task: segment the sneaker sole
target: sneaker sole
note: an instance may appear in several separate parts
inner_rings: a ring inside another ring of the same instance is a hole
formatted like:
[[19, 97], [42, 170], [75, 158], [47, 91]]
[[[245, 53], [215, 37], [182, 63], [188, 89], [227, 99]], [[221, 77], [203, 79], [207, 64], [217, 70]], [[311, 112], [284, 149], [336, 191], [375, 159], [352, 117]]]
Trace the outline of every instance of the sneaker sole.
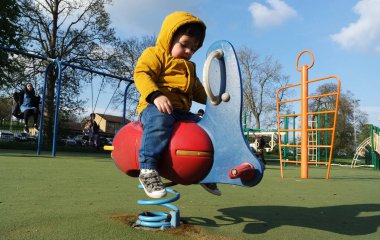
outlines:
[[213, 190], [209, 188], [205, 185], [204, 184], [200, 184], [206, 191], [212, 194], [217, 196], [221, 196], [222, 194], [220, 190]]
[[145, 189], [144, 185], [140, 179], [139, 177], [139, 181], [143, 189], [147, 196], [151, 198], [158, 199], [166, 196], [167, 194], [166, 190], [164, 188], [164, 191], [159, 195], [153, 194], [155, 193], [150, 193]]

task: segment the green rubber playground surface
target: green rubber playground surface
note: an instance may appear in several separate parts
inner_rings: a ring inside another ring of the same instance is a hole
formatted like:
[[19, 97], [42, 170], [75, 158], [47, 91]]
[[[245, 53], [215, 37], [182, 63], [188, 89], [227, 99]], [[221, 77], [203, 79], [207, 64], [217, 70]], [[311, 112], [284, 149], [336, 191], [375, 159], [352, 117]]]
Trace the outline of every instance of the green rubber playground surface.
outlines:
[[181, 199], [173, 204], [181, 210], [181, 219], [186, 223], [177, 229], [161, 231], [134, 229], [130, 225], [136, 214], [145, 210], [167, 210], [163, 208], [137, 205], [136, 200], [146, 198], [142, 190], [137, 189], [138, 181], [122, 174], [114, 164], [108, 155], [83, 153], [69, 154], [60, 154], [52, 159], [49, 155], [38, 157], [32, 152], [20, 152], [0, 149], [0, 239], [8, 240], [75, 239], [97, 239], [101, 240], [124, 239], [215, 239], [219, 240], [236, 239], [312, 239], [380, 239], [380, 172], [370, 169], [333, 166], [330, 180], [325, 180], [326, 167], [311, 167], [309, 171], [310, 179], [304, 180], [299, 179], [299, 168], [295, 166], [285, 167], [285, 178], [281, 179], [278, 164], [273, 163], [268, 166], [262, 182], [256, 187], [244, 188], [227, 185], [219, 185], [224, 196], [218, 197], [209, 194], [197, 185], [172, 187], [181, 193]]

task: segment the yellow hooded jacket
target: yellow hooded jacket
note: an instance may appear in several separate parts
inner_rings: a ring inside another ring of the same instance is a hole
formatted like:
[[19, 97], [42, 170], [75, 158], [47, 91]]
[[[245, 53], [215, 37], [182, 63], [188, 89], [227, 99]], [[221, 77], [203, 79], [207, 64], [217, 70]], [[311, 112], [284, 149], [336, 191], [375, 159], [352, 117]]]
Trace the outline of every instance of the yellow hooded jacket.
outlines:
[[176, 30], [182, 25], [190, 23], [198, 23], [202, 25], [206, 28], [205, 24], [198, 18], [186, 12], [174, 12], [166, 17], [163, 23], [155, 45], [144, 50], [137, 63], [134, 73], [134, 80], [137, 88], [141, 95], [137, 109], [139, 114], [148, 106], [147, 98], [152, 92], [159, 91], [167, 97], [171, 102], [174, 109], [189, 111], [193, 100], [197, 102], [205, 104], [207, 96], [203, 87], [200, 81], [195, 74], [195, 66], [192, 62], [182, 59], [175, 58], [171, 56], [171, 45], [173, 36]]

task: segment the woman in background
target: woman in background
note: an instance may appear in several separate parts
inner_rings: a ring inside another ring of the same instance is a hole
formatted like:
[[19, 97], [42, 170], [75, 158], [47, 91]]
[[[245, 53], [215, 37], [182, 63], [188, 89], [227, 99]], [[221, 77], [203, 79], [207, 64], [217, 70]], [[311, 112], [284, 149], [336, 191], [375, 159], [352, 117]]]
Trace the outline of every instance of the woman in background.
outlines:
[[35, 93], [33, 85], [29, 82], [20, 93], [19, 95], [20, 99], [19, 98], [21, 112], [23, 113], [25, 126], [24, 127], [24, 132], [29, 133], [28, 121], [30, 116], [33, 116], [33, 126], [36, 131], [38, 131], [38, 127], [37, 123], [38, 117], [38, 107], [40, 99], [40, 97], [35, 95]]

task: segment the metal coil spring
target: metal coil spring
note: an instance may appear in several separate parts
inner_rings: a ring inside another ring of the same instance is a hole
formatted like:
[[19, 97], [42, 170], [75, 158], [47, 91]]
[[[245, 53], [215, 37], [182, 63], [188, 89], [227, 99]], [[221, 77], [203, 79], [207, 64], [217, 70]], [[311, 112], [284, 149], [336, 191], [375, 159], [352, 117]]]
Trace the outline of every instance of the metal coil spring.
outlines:
[[[136, 226], [140, 226], [152, 228], [158, 228], [163, 229], [168, 228], [172, 228], [176, 227], [180, 225], [180, 216], [179, 209], [175, 206], [169, 203], [176, 201], [180, 198], [180, 194], [174, 190], [169, 188], [165, 188], [168, 193], [174, 194], [174, 196], [170, 198], [155, 200], [138, 200], [137, 203], [143, 205], [157, 205], [169, 208], [172, 210], [168, 213], [160, 212], [154, 211], [156, 212], [146, 212], [140, 213], [136, 222], [135, 223]], [[142, 185], [139, 185], [138, 188], [143, 189]]]

